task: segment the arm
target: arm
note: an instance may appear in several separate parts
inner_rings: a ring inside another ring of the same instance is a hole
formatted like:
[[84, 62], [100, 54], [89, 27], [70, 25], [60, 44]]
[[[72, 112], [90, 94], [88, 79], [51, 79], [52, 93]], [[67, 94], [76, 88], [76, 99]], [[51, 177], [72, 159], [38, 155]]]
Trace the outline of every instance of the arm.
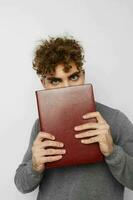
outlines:
[[18, 190], [23, 193], [27, 193], [32, 191], [36, 189], [40, 182], [43, 176], [43, 173], [40, 173], [34, 170], [33, 171], [32, 164], [32, 146], [33, 142], [35, 139], [39, 131], [38, 128], [38, 120], [36, 120], [33, 126], [31, 133], [29, 145], [27, 150], [23, 158], [22, 162], [18, 167], [16, 171], [15, 177], [14, 178], [14, 182]]
[[133, 190], [133, 125], [126, 115], [120, 111], [118, 111], [115, 119], [115, 123], [117, 136], [116, 143], [114, 140], [114, 147], [113, 151], [109, 156], [105, 157], [105, 160], [108, 165], [109, 168], [112, 173], [113, 176], [123, 185], [127, 187], [132, 190]]

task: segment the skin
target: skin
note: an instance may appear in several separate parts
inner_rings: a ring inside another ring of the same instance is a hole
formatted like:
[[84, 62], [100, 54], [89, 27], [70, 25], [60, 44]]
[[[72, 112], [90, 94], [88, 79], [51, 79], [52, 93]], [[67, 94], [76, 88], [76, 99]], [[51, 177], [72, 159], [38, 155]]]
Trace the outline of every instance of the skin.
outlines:
[[[114, 145], [111, 133], [110, 127], [107, 123], [106, 121], [100, 113], [101, 112], [93, 112], [89, 113], [86, 113], [83, 118], [83, 119], [87, 119], [95, 117], [97, 118], [97, 123], [85, 123], [81, 125], [78, 126], [77, 129], [74, 126], [75, 133], [76, 131], [75, 138], [79, 140], [80, 140], [82, 144], [89, 145], [87, 144], [98, 142], [101, 151], [104, 156], [109, 156], [113, 151], [113, 147]], [[33, 141], [32, 152], [32, 166], [34, 170], [39, 172], [41, 173], [44, 171], [45, 167], [45, 163], [60, 160], [62, 157], [66, 152], [66, 150], [62, 148], [65, 145], [60, 141], [56, 141], [54, 136], [50, 133], [44, 132], [39, 132], [34, 142]], [[85, 83], [85, 73], [81, 72], [80, 71], [79, 75], [74, 75], [74, 73], [78, 71], [77, 67], [76, 67], [75, 63], [72, 62], [70, 63], [72, 67], [69, 71], [70, 72], [65, 72], [63, 71], [64, 65], [62, 64], [57, 65], [54, 74], [48, 74], [44, 80], [44, 78], [40, 79], [42, 84], [45, 89], [59, 88], [62, 87], [66, 87], [74, 85], [80, 85]], [[94, 137], [88, 139], [85, 137], [89, 137], [92, 136]], [[44, 149], [47, 147], [51, 147], [50, 149]], [[54, 147], [58, 147], [58, 149], [51, 148]], [[83, 131], [85, 132], [79, 133], [82, 130]], [[44, 139], [48, 139], [46, 140], [44, 142]]]

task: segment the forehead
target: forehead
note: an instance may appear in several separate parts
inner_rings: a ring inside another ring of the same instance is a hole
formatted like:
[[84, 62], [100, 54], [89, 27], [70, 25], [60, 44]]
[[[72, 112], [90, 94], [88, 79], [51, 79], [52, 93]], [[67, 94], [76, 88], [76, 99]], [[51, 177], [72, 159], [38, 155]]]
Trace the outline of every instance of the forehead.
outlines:
[[58, 77], [63, 78], [68, 76], [72, 74], [73, 73], [78, 71], [77, 67], [74, 63], [70, 63], [71, 67], [68, 72], [65, 72], [64, 69], [64, 64], [58, 64], [55, 69], [55, 72], [51, 74], [48, 74], [47, 77]]

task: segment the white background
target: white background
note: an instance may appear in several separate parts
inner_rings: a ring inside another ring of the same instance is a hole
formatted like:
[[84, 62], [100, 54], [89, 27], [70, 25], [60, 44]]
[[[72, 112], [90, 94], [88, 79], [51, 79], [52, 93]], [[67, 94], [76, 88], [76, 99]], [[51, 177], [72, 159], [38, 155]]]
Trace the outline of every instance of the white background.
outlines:
[[[133, 59], [132, 55], [133, 49], [133, 0], [46, 0], [38, 1], [29, 0], [18, 1], [6, 0], [0, 1], [0, 98], [0, 148], [0, 195], [1, 199], [8, 200], [35, 200], [37, 195], [38, 189], [31, 193], [27, 194], [23, 194], [18, 191], [14, 184], [14, 177], [16, 169], [22, 160], [24, 154], [28, 146], [31, 129], [34, 122], [37, 117], [37, 111], [34, 90], [43, 88], [35, 72], [32, 68], [33, 51], [39, 40], [53, 36], [72, 35], [81, 42], [85, 50], [85, 56], [86, 82], [92, 82], [95, 90], [95, 97], [98, 101], [107, 105], [122, 110], [129, 118], [133, 123], [133, 96], [132, 89], [133, 81], [132, 77], [133, 71]], [[125, 200], [129, 200], [133, 199], [133, 191], [126, 189]]]

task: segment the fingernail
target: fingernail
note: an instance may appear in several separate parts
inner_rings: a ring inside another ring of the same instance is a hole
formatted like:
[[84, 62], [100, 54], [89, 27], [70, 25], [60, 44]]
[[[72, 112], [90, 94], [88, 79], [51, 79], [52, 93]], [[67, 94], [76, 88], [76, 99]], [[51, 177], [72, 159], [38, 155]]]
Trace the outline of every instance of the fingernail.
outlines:
[[87, 116], [85, 115], [83, 115], [84, 120]]
[[74, 127], [75, 130], [78, 130], [78, 127]]

